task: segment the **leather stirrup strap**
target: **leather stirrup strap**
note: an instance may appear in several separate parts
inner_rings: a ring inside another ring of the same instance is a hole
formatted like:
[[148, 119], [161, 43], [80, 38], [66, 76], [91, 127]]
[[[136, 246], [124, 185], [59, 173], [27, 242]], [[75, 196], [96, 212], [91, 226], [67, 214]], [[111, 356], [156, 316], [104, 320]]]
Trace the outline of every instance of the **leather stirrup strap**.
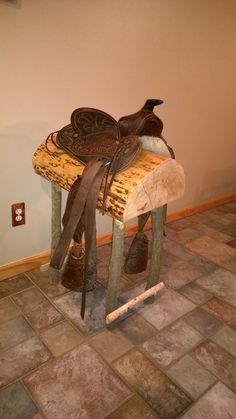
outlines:
[[88, 195], [91, 187], [97, 174], [104, 163], [102, 160], [95, 160], [87, 172], [83, 175], [78, 192], [75, 197], [72, 205], [71, 210], [70, 216], [65, 225], [57, 246], [51, 260], [50, 266], [56, 269], [60, 269], [62, 266], [69, 246], [75, 232], [76, 228], [84, 210]]
[[[81, 311], [80, 313], [83, 320], [85, 312], [86, 296], [86, 288], [87, 278], [89, 266], [89, 259], [91, 252], [91, 246], [93, 238], [94, 230], [96, 227], [96, 210], [98, 195], [104, 175], [107, 168], [105, 167], [101, 167], [95, 178], [90, 190], [87, 200], [84, 212], [85, 232], [85, 263], [83, 283], [82, 294], [81, 307]], [[96, 269], [96, 267], [92, 268], [90, 269]]]

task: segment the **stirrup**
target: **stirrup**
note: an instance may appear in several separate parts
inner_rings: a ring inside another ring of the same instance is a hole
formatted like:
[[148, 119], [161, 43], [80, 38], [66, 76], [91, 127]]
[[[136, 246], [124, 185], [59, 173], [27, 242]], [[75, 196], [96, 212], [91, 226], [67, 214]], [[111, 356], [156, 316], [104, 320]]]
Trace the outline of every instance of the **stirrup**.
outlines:
[[148, 240], [147, 235], [143, 232], [138, 232], [135, 236], [132, 242], [127, 255], [126, 258], [124, 268], [124, 272], [128, 274], [135, 274], [140, 273], [146, 270], [148, 261]]
[[[79, 292], [83, 292], [83, 284], [85, 268], [85, 255], [84, 250], [80, 248], [80, 252], [79, 254], [76, 244], [71, 250], [62, 273], [62, 280], [61, 282], [63, 286], [73, 291]], [[86, 292], [91, 291], [95, 288], [96, 284], [96, 272], [92, 272], [88, 271], [87, 275], [86, 288]]]

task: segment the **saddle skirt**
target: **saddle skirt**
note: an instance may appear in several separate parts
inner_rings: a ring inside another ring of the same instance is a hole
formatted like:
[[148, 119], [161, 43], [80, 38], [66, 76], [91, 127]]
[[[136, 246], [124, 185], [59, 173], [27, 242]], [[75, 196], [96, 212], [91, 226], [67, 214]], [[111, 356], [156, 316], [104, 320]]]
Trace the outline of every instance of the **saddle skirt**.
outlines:
[[94, 159], [99, 159], [104, 160], [104, 164], [108, 165], [115, 159], [117, 164], [112, 166], [109, 171], [110, 175], [114, 170], [117, 172], [126, 168], [141, 150], [141, 145], [136, 135], [128, 135], [123, 137], [119, 137], [119, 132], [117, 122], [108, 114], [102, 111], [92, 108], [79, 108], [74, 111], [71, 116], [71, 124], [64, 127], [58, 132], [57, 141], [59, 146], [70, 155], [78, 160], [82, 163], [85, 164]]

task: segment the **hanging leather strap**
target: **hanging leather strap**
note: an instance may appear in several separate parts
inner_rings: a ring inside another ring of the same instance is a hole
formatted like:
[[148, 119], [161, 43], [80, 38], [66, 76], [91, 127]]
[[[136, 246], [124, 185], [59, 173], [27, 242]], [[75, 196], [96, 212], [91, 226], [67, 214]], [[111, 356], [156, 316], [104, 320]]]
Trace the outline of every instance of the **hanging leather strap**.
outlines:
[[[104, 175], [105, 171], [106, 171], [106, 167], [101, 167], [97, 174], [91, 187], [90, 192], [87, 199], [84, 212], [85, 236], [85, 264], [82, 293], [81, 310], [80, 314], [83, 320], [85, 312], [86, 296], [86, 285], [88, 273], [88, 269], [92, 267], [89, 266], [89, 262], [92, 246], [91, 246], [93, 238], [94, 230], [96, 227], [96, 210], [98, 195]], [[94, 258], [94, 262], [96, 263], [96, 258]], [[92, 269], [96, 269], [95, 265]]]
[[[102, 166], [104, 166], [104, 161], [100, 160], [94, 160], [89, 169], [84, 172], [79, 188], [79, 191], [76, 195], [74, 199], [73, 203], [71, 207], [70, 216], [67, 220], [62, 233], [58, 244], [52, 257], [51, 261], [50, 266], [56, 269], [61, 269], [69, 246], [74, 234], [79, 221], [83, 213], [88, 196], [92, 185], [97, 174]], [[103, 169], [106, 170], [106, 168]]]

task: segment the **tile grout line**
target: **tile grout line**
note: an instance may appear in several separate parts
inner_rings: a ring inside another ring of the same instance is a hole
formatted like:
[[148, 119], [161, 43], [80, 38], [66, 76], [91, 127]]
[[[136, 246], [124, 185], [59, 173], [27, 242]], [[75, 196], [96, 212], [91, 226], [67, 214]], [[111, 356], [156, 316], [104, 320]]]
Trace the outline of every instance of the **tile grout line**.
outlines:
[[194, 399], [194, 402], [188, 406], [187, 406], [185, 410], [178, 415], [175, 419], [180, 419], [197, 404], [199, 400], [207, 394], [214, 386], [220, 382], [222, 383], [219, 379], [215, 379], [217, 380], [212, 384], [196, 399]]
[[[204, 368], [214, 376], [217, 380], [218, 381], [222, 383], [233, 392], [236, 393], [227, 383], [220, 378], [204, 364], [199, 360], [194, 357], [193, 353], [189, 353], [189, 354], [193, 360], [197, 362], [198, 364]], [[211, 339], [206, 339], [205, 342], [216, 343], [209, 340]], [[235, 359], [235, 357], [231, 354], [230, 354], [226, 351], [224, 351], [228, 354], [233, 358]], [[221, 348], [220, 346], [220, 348], [224, 350], [224, 348]]]

